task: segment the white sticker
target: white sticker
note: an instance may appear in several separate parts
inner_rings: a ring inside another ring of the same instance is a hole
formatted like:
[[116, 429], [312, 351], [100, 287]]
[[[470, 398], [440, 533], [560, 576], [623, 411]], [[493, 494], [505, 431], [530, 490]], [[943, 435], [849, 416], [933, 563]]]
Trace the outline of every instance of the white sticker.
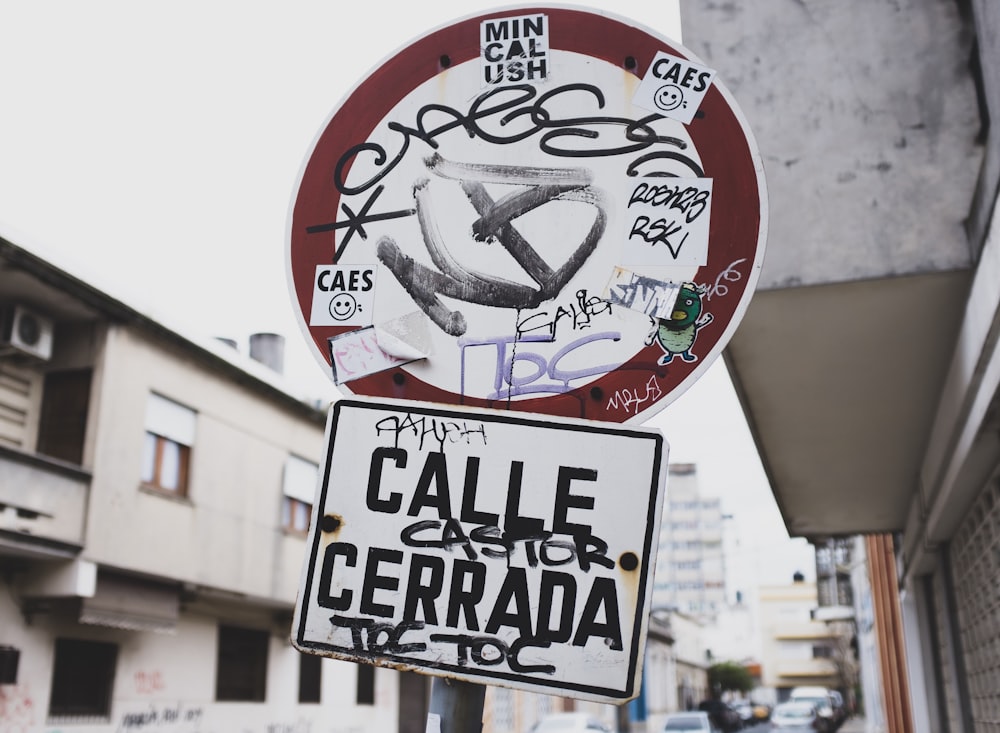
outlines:
[[712, 185], [712, 178], [680, 178], [652, 177], [630, 181], [629, 185], [625, 235], [621, 261], [622, 265], [691, 266], [699, 267], [707, 264]]
[[375, 265], [320, 265], [316, 269], [309, 326], [370, 326], [373, 319], [374, 288], [377, 269]]
[[415, 360], [392, 355], [380, 347], [374, 326], [347, 332], [328, 339], [328, 345], [331, 357], [332, 376], [335, 383], [340, 384], [367, 376]]
[[549, 72], [548, 16], [543, 14], [501, 18], [483, 21], [480, 26], [481, 44], [481, 84], [485, 87], [511, 83], [537, 83], [545, 80]]
[[441, 733], [441, 718], [439, 714], [432, 713], [428, 713], [425, 733]]
[[627, 269], [616, 267], [604, 295], [613, 305], [617, 305], [660, 319], [669, 319], [672, 312], [681, 287], [681, 282], [663, 281], [639, 275]]
[[657, 53], [636, 91], [632, 100], [635, 105], [677, 120], [685, 124], [690, 124], [696, 113], [715, 76], [715, 71], [707, 67], [661, 51]]
[[427, 357], [431, 354], [433, 347], [430, 332], [430, 319], [421, 311], [415, 311], [400, 318], [374, 325], [376, 340], [380, 349], [394, 358], [410, 361]]

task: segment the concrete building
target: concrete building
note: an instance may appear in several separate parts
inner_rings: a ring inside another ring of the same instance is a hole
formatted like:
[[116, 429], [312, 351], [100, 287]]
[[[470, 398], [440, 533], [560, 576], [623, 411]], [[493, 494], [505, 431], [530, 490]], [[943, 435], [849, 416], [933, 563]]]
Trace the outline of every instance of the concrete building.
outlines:
[[711, 696], [707, 675], [707, 670], [711, 661], [705, 642], [703, 631], [704, 625], [698, 618], [691, 617], [681, 612], [675, 612], [670, 615], [670, 626], [674, 635], [673, 657], [675, 669], [671, 694], [676, 694], [676, 710], [687, 710], [697, 706], [699, 702]]
[[[423, 731], [425, 678], [298, 654], [288, 640], [324, 429], [324, 412], [296, 398], [272, 368], [241, 356], [228, 345], [193, 342], [9, 242], [0, 239], [0, 306], [5, 314], [0, 377], [0, 729], [32, 731], [66, 729], [88, 733], [131, 730], [306, 731], [320, 725], [332, 731], [395, 730], [401, 718], [414, 718]], [[250, 352], [280, 366], [280, 340], [267, 334], [253, 339]]]
[[1000, 399], [1000, 226], [996, 212], [1000, 173], [1000, 6], [992, 0], [882, 0], [866, 3], [813, 2], [711, 3], [681, 0], [684, 43], [720, 74], [748, 118], [765, 162], [770, 212], [767, 253], [758, 291], [725, 356], [790, 535], [822, 541], [829, 537], [865, 534], [888, 731], [994, 731], [1000, 702], [1000, 614], [998, 549], [1000, 545], [1000, 445], [997, 418]]
[[817, 600], [816, 584], [799, 581], [788, 585], [760, 587], [759, 592], [760, 625], [762, 640], [761, 666], [762, 674], [762, 687], [774, 690], [775, 699], [780, 702], [788, 699], [792, 689], [797, 686], [822, 686], [837, 690], [840, 686], [831, 654], [835, 641], [834, 631], [825, 623], [814, 620], [813, 615]]
[[670, 464], [667, 499], [664, 503], [654, 584], [653, 608], [675, 608], [686, 614], [706, 619], [714, 618], [726, 604], [725, 560], [723, 550], [723, 514], [719, 497], [701, 497], [698, 485], [696, 465], [692, 464]]
[[657, 731], [661, 729], [664, 718], [668, 713], [694, 709], [700, 701], [710, 696], [707, 673], [709, 662], [704, 634], [705, 626], [700, 620], [675, 610], [653, 612], [651, 616], [643, 676], [643, 685], [641, 697], [632, 703], [632, 721], [643, 724], [646, 731]]
[[710, 696], [708, 681], [709, 656], [705, 641], [705, 626], [700, 620], [677, 611], [655, 611], [650, 618], [649, 640], [646, 646], [646, 659], [643, 671], [643, 695], [633, 703], [632, 720], [645, 722], [645, 730], [660, 730], [665, 714], [696, 708], [698, 703]]
[[815, 546], [815, 558], [818, 604], [819, 608], [852, 608], [854, 604], [854, 594], [851, 573], [858, 552], [856, 538], [831, 538]]

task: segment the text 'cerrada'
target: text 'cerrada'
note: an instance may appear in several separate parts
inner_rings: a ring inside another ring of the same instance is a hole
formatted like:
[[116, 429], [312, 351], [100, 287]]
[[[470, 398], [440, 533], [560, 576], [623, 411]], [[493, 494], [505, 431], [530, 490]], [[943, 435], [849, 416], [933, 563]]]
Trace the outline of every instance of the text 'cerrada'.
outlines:
[[518, 417], [443, 410], [410, 402], [405, 405], [339, 402], [332, 410], [325, 470], [310, 536], [310, 556], [304, 572], [292, 641], [301, 649], [343, 658], [414, 667], [426, 671], [572, 695], [607, 700], [628, 699], [635, 691], [656, 534], [650, 520], [658, 516], [666, 448], [658, 432], [647, 429], [599, 428], [589, 422], [546, 419], [545, 423]]

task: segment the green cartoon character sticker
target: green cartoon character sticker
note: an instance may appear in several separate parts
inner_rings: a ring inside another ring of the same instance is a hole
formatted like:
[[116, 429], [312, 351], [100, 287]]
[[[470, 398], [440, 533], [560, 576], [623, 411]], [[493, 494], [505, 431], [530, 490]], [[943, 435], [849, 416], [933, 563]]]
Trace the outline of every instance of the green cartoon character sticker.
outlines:
[[695, 362], [699, 357], [691, 352], [699, 330], [713, 321], [713, 316], [709, 313], [703, 313], [702, 293], [694, 283], [687, 282], [682, 285], [669, 320], [661, 317], [656, 322], [655, 340], [665, 353], [658, 361], [658, 365], [668, 365], [676, 355], [686, 362]]

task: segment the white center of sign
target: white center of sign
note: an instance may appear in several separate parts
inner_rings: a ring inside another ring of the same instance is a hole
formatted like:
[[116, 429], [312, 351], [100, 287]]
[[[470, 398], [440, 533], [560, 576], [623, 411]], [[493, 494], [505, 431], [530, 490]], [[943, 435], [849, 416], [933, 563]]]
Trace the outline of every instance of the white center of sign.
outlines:
[[[646, 342], [652, 326], [647, 316], [602, 302], [602, 294], [622, 259], [626, 240], [642, 250], [642, 260], [630, 268], [655, 279], [682, 282], [694, 276], [707, 248], [707, 230], [695, 232], [699, 245], [669, 240], [662, 207], [638, 203], [629, 210], [637, 179], [627, 175], [636, 157], [617, 154], [619, 148], [629, 146], [623, 121], [636, 121], [649, 113], [633, 106], [619, 67], [575, 53], [553, 51], [554, 74], [542, 88], [509, 86], [471, 107], [465, 90], [477, 88], [478, 62], [467, 62], [419, 86], [386, 115], [365, 144], [386, 150], [391, 163], [365, 149], [353, 157], [342, 202], [352, 210], [387, 215], [378, 222], [365, 224], [367, 239], [346, 227], [337, 232], [338, 265], [369, 264], [376, 257], [388, 272], [380, 273], [374, 302], [374, 323], [392, 320], [421, 307], [432, 323], [433, 359], [410, 363], [405, 370], [447, 391], [484, 399], [517, 399], [579, 387], [628, 361]], [[691, 178], [700, 163], [681, 123], [660, 117], [641, 133], [663, 139], [644, 148], [645, 154], [668, 152], [674, 157], [652, 158], [637, 173]], [[590, 116], [620, 120], [592, 126], [601, 131], [596, 140], [560, 131], [567, 125], [540, 129], [531, 117], [541, 115], [550, 121]], [[657, 210], [644, 230], [635, 235], [638, 207]], [[570, 69], [588, 84], [559, 84]], [[435, 130], [428, 145], [414, 130]], [[463, 119], [477, 131], [471, 136], [459, 121]]]

